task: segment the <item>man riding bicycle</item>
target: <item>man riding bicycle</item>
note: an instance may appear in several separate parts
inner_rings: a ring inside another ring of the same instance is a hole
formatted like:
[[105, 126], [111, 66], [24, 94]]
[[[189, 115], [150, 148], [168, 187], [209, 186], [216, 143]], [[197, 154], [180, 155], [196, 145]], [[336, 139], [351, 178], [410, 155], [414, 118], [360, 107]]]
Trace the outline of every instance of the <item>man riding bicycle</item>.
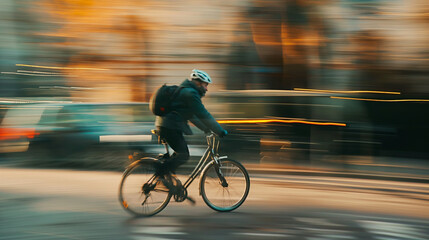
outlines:
[[[250, 187], [250, 180], [247, 170], [240, 162], [218, 154], [219, 142], [218, 136], [222, 137], [227, 135], [227, 131], [222, 128], [202, 104], [201, 99], [205, 94], [208, 86], [212, 81], [207, 73], [194, 69], [191, 74], [190, 80], [186, 79], [180, 86], [168, 86], [164, 85], [158, 89], [152, 97], [150, 107], [153, 113], [157, 115], [156, 122], [157, 131], [154, 131], [161, 139], [167, 150], [166, 154], [161, 155], [161, 158], [145, 157], [136, 159], [128, 166], [123, 175], [120, 186], [119, 199], [124, 209], [137, 216], [152, 216], [163, 210], [173, 197], [176, 202], [181, 202], [188, 200], [195, 205], [195, 200], [188, 196], [187, 188], [200, 175], [200, 194], [207, 205], [214, 210], [221, 212], [228, 212], [236, 209], [244, 202], [248, 195]], [[207, 137], [207, 149], [183, 185], [175, 174], [175, 170], [189, 159], [189, 150], [183, 134], [193, 134], [188, 124], [188, 119], [204, 132], [210, 133]], [[169, 157], [168, 145], [175, 151]], [[167, 105], [163, 100], [169, 100]], [[161, 115], [158, 110], [163, 111]]]
[[160, 137], [163, 138], [174, 151], [171, 157], [165, 159], [163, 163], [157, 167], [158, 174], [173, 172], [181, 165], [185, 163], [190, 158], [188, 146], [184, 137], [184, 134], [191, 136], [192, 132], [188, 124], [188, 119], [197, 127], [206, 133], [212, 131], [221, 137], [226, 136], [227, 133], [206, 109], [201, 100], [207, 91], [208, 86], [212, 81], [209, 75], [205, 72], [200, 70], [194, 69], [190, 75], [190, 80], [187, 79], [180, 84], [180, 90], [171, 105], [172, 111], [163, 116], [157, 116], [155, 124], [159, 132]]

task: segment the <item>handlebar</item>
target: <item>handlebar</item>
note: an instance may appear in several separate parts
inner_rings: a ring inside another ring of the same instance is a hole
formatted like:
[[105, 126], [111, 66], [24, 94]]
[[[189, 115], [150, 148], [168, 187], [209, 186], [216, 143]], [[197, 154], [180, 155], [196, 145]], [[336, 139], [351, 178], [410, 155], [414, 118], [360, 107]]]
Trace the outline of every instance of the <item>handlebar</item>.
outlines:
[[214, 154], [217, 154], [218, 152], [219, 147], [220, 143], [220, 137], [216, 134], [213, 132], [212, 132], [207, 135], [206, 136], [208, 146], [212, 149]]

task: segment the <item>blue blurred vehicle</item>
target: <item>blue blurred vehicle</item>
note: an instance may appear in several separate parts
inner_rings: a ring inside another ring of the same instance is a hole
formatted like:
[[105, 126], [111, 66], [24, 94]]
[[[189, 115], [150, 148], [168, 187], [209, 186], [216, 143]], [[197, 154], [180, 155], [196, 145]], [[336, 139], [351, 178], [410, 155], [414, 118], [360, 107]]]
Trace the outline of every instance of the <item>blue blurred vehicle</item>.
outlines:
[[[14, 152], [25, 152], [24, 157], [31, 162], [48, 162], [52, 163], [67, 162], [75, 164], [85, 163], [85, 165], [99, 163], [108, 165], [116, 161], [120, 164], [126, 161], [128, 154], [137, 151], [144, 151], [145, 145], [148, 149], [157, 145], [150, 132], [154, 127], [154, 117], [148, 108], [148, 103], [40, 103], [35, 104], [21, 104], [9, 109], [5, 115], [3, 121], [8, 123], [8, 133], [21, 129], [32, 130], [33, 134], [30, 138], [20, 137], [23, 147]], [[1, 129], [7, 129], [3, 123]]]

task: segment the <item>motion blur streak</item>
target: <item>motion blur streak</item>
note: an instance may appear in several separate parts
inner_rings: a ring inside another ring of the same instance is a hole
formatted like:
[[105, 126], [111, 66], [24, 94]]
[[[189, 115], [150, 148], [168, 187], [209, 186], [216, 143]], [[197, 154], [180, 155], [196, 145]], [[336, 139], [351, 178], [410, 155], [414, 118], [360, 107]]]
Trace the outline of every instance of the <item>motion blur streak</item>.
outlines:
[[377, 99], [370, 99], [358, 98], [340, 97], [336, 97], [332, 96], [329, 98], [338, 99], [351, 100], [364, 101], [368, 101], [385, 102], [429, 102], [429, 99], [395, 99], [391, 100]]
[[33, 71], [20, 70], [16, 71], [18, 72], [29, 73], [40, 74], [44, 74], [55, 75], [59, 75], [58, 73], [50, 72]]
[[314, 125], [333, 126], [345, 126], [347, 125], [343, 123], [325, 122], [315, 122], [311, 121], [295, 120], [291, 120], [271, 119], [247, 119], [245, 120], [219, 120], [217, 121], [221, 124], [245, 124], [264, 123], [297, 123]]
[[308, 91], [315, 92], [332, 93], [352, 93], [350, 94], [359, 93], [368, 93], [385, 94], [402, 94], [399, 92], [379, 91], [367, 91], [363, 90], [359, 91], [347, 91], [329, 90], [312, 89], [294, 88], [294, 90], [299, 91]]
[[61, 69], [78, 70], [101, 70], [103, 71], [108, 70], [110, 69], [96, 68], [78, 67], [64, 67], [46, 66], [33, 65], [21, 64], [16, 64], [16, 66], [27, 67], [39, 68], [52, 69]]
[[13, 72], [1, 72], [1, 74], [12, 74], [19, 75], [34, 76], [42, 76], [44, 77], [49, 76], [51, 77], [60, 76], [59, 74], [55, 75], [51, 74], [39, 74], [29, 73]]

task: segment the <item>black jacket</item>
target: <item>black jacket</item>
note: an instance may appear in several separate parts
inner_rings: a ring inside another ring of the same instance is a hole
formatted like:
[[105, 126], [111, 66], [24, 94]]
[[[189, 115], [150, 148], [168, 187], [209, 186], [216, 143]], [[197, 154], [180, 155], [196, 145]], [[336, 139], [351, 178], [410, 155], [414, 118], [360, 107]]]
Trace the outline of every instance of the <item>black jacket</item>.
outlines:
[[158, 116], [157, 115], [155, 123], [156, 127], [162, 127], [179, 130], [188, 135], [191, 135], [192, 133], [187, 121], [191, 121], [198, 128], [205, 132], [211, 130], [220, 136], [224, 130], [206, 109], [201, 100], [202, 94], [195, 84], [191, 80], [186, 80], [179, 86], [183, 87], [180, 91], [177, 97], [173, 100], [172, 109], [174, 110], [162, 117]]

